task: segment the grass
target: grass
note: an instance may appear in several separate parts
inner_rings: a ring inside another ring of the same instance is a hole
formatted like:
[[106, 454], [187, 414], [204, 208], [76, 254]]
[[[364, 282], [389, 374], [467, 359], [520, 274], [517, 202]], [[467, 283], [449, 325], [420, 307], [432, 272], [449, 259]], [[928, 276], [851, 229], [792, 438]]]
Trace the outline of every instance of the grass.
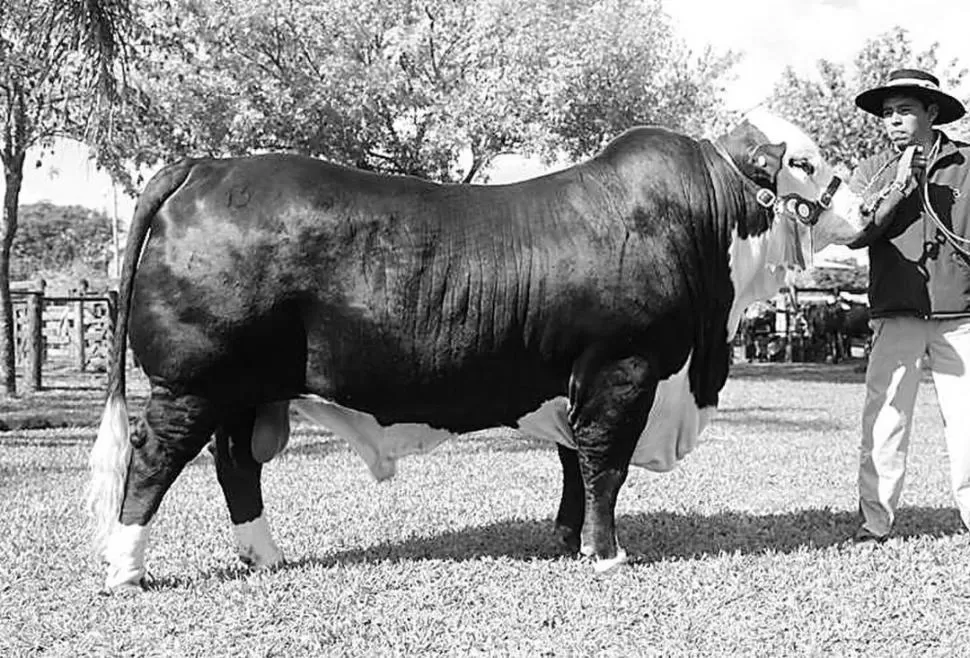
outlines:
[[605, 578], [594, 575], [588, 563], [562, 554], [553, 537], [551, 516], [559, 497], [559, 468], [554, 449], [501, 430], [478, 433], [401, 463], [397, 478], [378, 485], [344, 443], [318, 430], [299, 425], [289, 451], [265, 468], [264, 487], [271, 524], [290, 562], [277, 571], [249, 573], [233, 557], [228, 517], [210, 460], [201, 458], [188, 467], [163, 503], [148, 558], [154, 589], [136, 596], [99, 596], [102, 571], [88, 551], [79, 504], [86, 474], [85, 459], [100, 408], [100, 392], [90, 387], [39, 394], [2, 408], [3, 415], [63, 413], [85, 426], [42, 430], [20, 429], [0, 434], [0, 656], [266, 656], [527, 655], [531, 656], [732, 655], [771, 656], [965, 656], [970, 637], [970, 545], [951, 502], [940, 418], [929, 380], [920, 391], [898, 537], [881, 546], [847, 544], [843, 540], [855, 529], [857, 441], [863, 377], [850, 366], [744, 365], [735, 368], [722, 397], [721, 410], [700, 447], [669, 475], [633, 470], [618, 504], [621, 543], [637, 557], [633, 565]]

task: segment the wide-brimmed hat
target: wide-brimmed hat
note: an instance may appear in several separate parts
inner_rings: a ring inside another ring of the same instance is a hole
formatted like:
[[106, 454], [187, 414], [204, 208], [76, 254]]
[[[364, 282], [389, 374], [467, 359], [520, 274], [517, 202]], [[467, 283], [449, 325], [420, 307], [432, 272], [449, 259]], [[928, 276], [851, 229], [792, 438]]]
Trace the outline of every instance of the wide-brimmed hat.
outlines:
[[940, 90], [938, 78], [931, 74], [917, 69], [898, 69], [890, 72], [888, 81], [881, 86], [870, 89], [858, 95], [855, 100], [857, 106], [867, 112], [881, 117], [883, 113], [883, 101], [889, 96], [895, 94], [904, 94], [908, 91], [916, 92], [917, 97], [923, 97], [938, 105], [939, 111], [934, 124], [946, 124], [961, 118], [966, 112], [963, 103], [956, 98]]

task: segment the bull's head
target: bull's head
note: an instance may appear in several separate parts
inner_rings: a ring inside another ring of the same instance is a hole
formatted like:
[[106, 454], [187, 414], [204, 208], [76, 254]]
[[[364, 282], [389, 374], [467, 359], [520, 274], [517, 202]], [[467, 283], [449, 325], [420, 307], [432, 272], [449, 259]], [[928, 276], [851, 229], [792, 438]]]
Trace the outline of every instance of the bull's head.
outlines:
[[748, 113], [745, 122], [719, 141], [729, 152], [743, 175], [761, 188], [757, 195], [758, 203], [774, 211], [774, 218], [767, 230], [747, 236], [740, 233], [732, 246], [732, 278], [735, 288], [735, 298], [731, 313], [731, 328], [735, 328], [744, 308], [755, 300], [768, 298], [783, 286], [787, 267], [802, 267], [811, 262], [812, 254], [831, 244], [849, 244], [861, 234], [864, 224], [860, 208], [862, 200], [834, 176], [832, 168], [822, 157], [818, 146], [799, 128], [787, 121], [761, 110]]
[[783, 167], [783, 159], [788, 146], [783, 142], [775, 144], [767, 141], [765, 135], [746, 119], [718, 141], [744, 176], [752, 181], [757, 185], [774, 192], [777, 184], [777, 177]]
[[860, 209], [862, 199], [854, 193], [835, 176], [832, 167], [824, 160], [818, 147], [810, 137], [794, 124], [762, 110], [754, 110], [747, 115], [746, 121], [763, 134], [767, 144], [785, 143], [786, 147], [776, 179], [776, 192], [779, 202], [775, 207], [777, 219], [785, 218], [787, 224], [784, 228], [794, 231], [805, 261], [810, 260], [812, 253], [832, 244], [848, 244], [859, 236], [865, 224]]

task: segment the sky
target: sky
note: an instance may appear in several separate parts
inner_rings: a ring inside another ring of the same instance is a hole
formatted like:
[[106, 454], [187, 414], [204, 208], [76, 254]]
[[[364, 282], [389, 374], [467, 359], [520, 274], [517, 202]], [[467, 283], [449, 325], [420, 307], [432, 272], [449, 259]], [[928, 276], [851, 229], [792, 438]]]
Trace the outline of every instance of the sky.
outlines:
[[719, 51], [729, 50], [743, 53], [743, 58], [735, 70], [736, 79], [728, 91], [726, 101], [731, 109], [745, 111], [765, 99], [786, 65], [805, 75], [814, 71], [816, 62], [822, 58], [839, 62], [850, 62], [866, 40], [881, 34], [898, 25], [907, 29], [917, 52], [939, 41], [942, 62], [957, 56], [965, 66], [970, 66], [970, 1], [961, 0], [666, 0], [665, 7], [679, 33], [693, 49], [698, 50], [709, 44]]
[[[970, 66], [970, 0], [665, 0], [665, 7], [677, 31], [696, 52], [710, 45], [719, 52], [729, 50], [743, 54], [727, 90], [725, 101], [732, 109], [749, 110], [769, 94], [784, 67], [790, 65], [803, 74], [811, 73], [818, 58], [848, 62], [866, 40], [900, 24], [908, 29], [916, 50], [923, 50], [938, 40], [943, 58], [959, 57], [964, 66]], [[29, 158], [21, 198], [22, 204], [46, 200], [59, 204], [77, 204], [105, 211], [110, 217], [116, 210], [126, 224], [135, 202], [113, 188], [109, 178], [88, 162], [82, 145], [64, 145], [38, 163], [38, 158]], [[506, 156], [497, 162], [492, 174], [493, 183], [509, 182], [544, 173], [544, 165], [520, 158]]]

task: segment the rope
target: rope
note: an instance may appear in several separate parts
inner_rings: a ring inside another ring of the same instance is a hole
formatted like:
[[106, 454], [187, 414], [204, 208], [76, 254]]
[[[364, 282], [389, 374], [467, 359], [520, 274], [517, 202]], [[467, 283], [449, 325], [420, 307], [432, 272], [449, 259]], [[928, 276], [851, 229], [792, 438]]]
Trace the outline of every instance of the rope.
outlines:
[[922, 203], [925, 211], [937, 228], [951, 243], [953, 247], [963, 255], [970, 258], [970, 252], [957, 244], [960, 243], [970, 245], [970, 239], [960, 236], [947, 227], [938, 216], [932, 207], [929, 197], [928, 181], [928, 177], [925, 177], [922, 185], [919, 190]]

